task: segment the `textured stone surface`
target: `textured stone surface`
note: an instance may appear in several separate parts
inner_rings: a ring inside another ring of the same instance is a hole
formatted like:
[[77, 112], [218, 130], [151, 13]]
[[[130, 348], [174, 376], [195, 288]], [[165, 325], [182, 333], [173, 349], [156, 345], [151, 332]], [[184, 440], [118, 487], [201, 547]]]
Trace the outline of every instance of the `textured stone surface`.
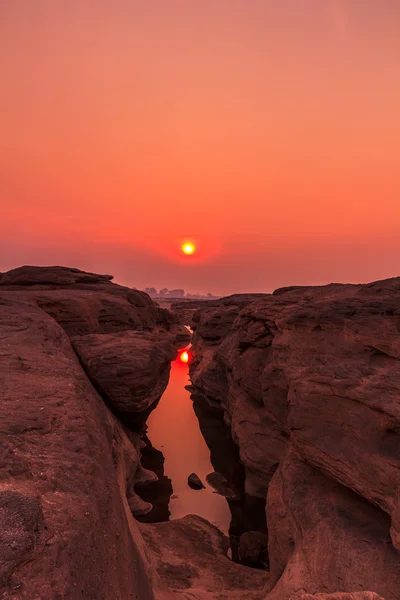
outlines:
[[[182, 327], [174, 317], [164, 309], [157, 307], [148, 295], [141, 291], [114, 284], [108, 279], [112, 277], [86, 273], [78, 270], [61, 267], [22, 267], [5, 273], [0, 281], [0, 293], [13, 293], [15, 298], [38, 305], [55, 319], [70, 336], [98, 333], [110, 333], [129, 330], [139, 330], [152, 331], [156, 327], [182, 336]], [[24, 286], [21, 281], [27, 282]]]
[[355, 593], [346, 593], [324, 594], [318, 594], [312, 595], [308, 594], [304, 594], [298, 597], [298, 600], [385, 600], [373, 592], [357, 592]]
[[133, 599], [153, 599], [146, 562], [140, 547], [140, 537], [125, 498], [125, 477], [119, 479], [112, 456], [118, 457], [123, 439], [128, 444], [123, 431], [88, 381], [64, 332], [51, 317], [36, 307], [2, 298], [0, 302], [0, 385], [2, 392], [0, 419], [1, 449], [0, 472], [1, 489], [0, 498], [0, 596], [5, 598], [44, 599], [78, 598]]
[[[261, 297], [237, 296], [210, 303], [194, 316], [196, 359], [192, 362], [193, 382], [222, 413], [239, 447], [249, 494], [267, 498], [270, 574], [232, 563], [226, 556], [226, 539], [213, 527], [193, 515], [177, 522], [139, 525], [131, 515], [146, 512], [152, 507], [138, 496], [134, 484], [155, 478], [140, 463], [140, 438], [107, 407], [114, 402], [129, 412], [148, 408], [167, 383], [163, 366], [168, 364], [176, 319], [155, 306], [146, 294], [112, 284], [109, 277], [56, 267], [47, 269], [26, 267], [2, 275], [0, 293], [0, 480], [0, 597], [5, 599], [176, 600], [246, 599], [256, 600], [306, 600], [307, 596], [319, 600], [400, 600], [400, 511], [399, 507], [400, 283], [397, 279], [362, 286], [334, 285], [318, 288], [287, 288]], [[214, 447], [221, 428], [203, 422], [202, 428]], [[221, 473], [229, 475], [230, 468], [221, 460]]]
[[390, 520], [386, 514], [377, 509], [347, 488], [342, 486], [300, 460], [294, 452], [290, 452], [272, 479], [267, 499], [267, 512], [269, 532], [269, 553], [271, 573], [271, 585], [276, 584], [268, 599], [295, 598], [299, 588], [312, 593], [363, 590], [372, 590], [388, 600], [400, 598], [400, 567], [399, 554], [390, 542]]
[[132, 418], [149, 409], [153, 404], [159, 400], [168, 383], [171, 361], [176, 353], [173, 343], [173, 338], [164, 334], [146, 332], [127, 331], [112, 334], [90, 335], [73, 339], [73, 345], [86, 372], [95, 386], [107, 401], [114, 411], [126, 419]]
[[110, 275], [101, 275], [82, 271], [78, 269], [58, 266], [41, 267], [35, 266], [23, 266], [11, 270], [3, 274], [0, 280], [0, 285], [21, 285], [25, 286], [36, 285], [68, 285], [80, 283], [84, 284], [91, 283], [99, 283], [108, 282], [114, 278]]
[[[268, 504], [275, 503], [276, 511], [268, 511], [272, 575], [282, 585], [271, 593], [271, 598], [290, 598], [303, 586], [305, 592], [353, 592], [360, 589], [380, 593], [386, 598], [400, 598], [399, 557], [391, 542], [400, 549], [398, 501], [400, 480], [400, 279], [393, 279], [366, 285], [334, 285], [312, 288], [287, 288], [240, 307], [232, 322], [236, 307], [227, 302], [200, 310], [193, 317], [195, 358], [191, 366], [193, 384], [213, 402], [221, 404], [246, 469], [246, 489], [251, 495], [268, 496]], [[326, 547], [308, 531], [309, 511], [320, 515], [325, 528], [315, 526]], [[321, 552], [332, 563], [328, 580], [322, 567]], [[295, 464], [304, 465], [319, 477], [311, 476], [309, 470], [297, 479]], [[300, 511], [299, 490], [308, 497], [309, 509]], [[357, 528], [357, 509], [367, 520]], [[282, 478], [280, 496], [276, 491], [276, 478]], [[327, 498], [323, 493], [324, 488], [332, 490]], [[285, 518], [277, 519], [277, 508]], [[351, 496], [342, 497], [346, 488]], [[320, 498], [325, 498], [324, 511]], [[309, 573], [310, 563], [315, 571]]]
[[[136, 484], [154, 480], [154, 474], [142, 467], [140, 460], [141, 437], [123, 424], [108, 407], [113, 401], [122, 409], [142, 410], [158, 398], [167, 383], [175, 321], [157, 308], [145, 294], [117, 286], [102, 277], [89, 276], [73, 270], [57, 268], [55, 272], [24, 268], [17, 278], [12, 272], [0, 291], [0, 383], [2, 394], [0, 417], [0, 596], [5, 599], [94, 600], [158, 600], [228, 598], [231, 590], [244, 589], [242, 579], [245, 573], [247, 599], [261, 596], [266, 574], [260, 574], [254, 583], [251, 572], [241, 571], [232, 587], [229, 579], [237, 573], [231, 562], [221, 554], [221, 535], [205, 522], [181, 528], [167, 522], [162, 533], [162, 559], [160, 563], [161, 544], [146, 546], [133, 516], [151, 511], [151, 504], [137, 495]], [[197, 571], [201, 572], [197, 587], [190, 586], [190, 596], [182, 582]], [[156, 539], [159, 533], [148, 525], [147, 535]]]
[[264, 596], [264, 590], [268, 575], [264, 572], [234, 563], [227, 558], [227, 540], [216, 528], [199, 517], [191, 515], [172, 522], [139, 526], [149, 549], [153, 552], [153, 564], [164, 584], [172, 591], [186, 600], [261, 600]]

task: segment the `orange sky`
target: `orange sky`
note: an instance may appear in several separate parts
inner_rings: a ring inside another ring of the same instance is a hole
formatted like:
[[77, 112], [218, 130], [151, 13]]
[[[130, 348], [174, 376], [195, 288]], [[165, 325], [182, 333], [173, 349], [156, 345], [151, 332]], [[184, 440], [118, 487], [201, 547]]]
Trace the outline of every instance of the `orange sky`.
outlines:
[[[269, 291], [281, 285], [371, 280], [400, 274], [400, 0], [87, 0], [1, 0], [0, 5], [0, 56], [1, 66], [0, 115], [0, 272], [21, 264], [63, 264], [115, 274], [117, 281], [134, 286], [183, 287], [188, 291], [215, 292]], [[175, 254], [180, 240], [190, 237], [199, 241], [199, 254], [181, 261]]]

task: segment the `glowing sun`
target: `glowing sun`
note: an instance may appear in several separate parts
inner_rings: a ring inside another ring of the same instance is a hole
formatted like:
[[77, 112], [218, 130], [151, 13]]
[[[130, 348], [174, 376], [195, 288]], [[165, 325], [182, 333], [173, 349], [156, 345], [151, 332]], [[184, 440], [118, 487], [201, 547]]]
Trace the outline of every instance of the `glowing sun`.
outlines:
[[188, 363], [189, 361], [189, 353], [187, 351], [183, 351], [180, 356], [180, 360], [184, 363]]
[[195, 245], [191, 242], [185, 242], [182, 246], [181, 248], [184, 254], [189, 255], [190, 255], [194, 253], [196, 249]]

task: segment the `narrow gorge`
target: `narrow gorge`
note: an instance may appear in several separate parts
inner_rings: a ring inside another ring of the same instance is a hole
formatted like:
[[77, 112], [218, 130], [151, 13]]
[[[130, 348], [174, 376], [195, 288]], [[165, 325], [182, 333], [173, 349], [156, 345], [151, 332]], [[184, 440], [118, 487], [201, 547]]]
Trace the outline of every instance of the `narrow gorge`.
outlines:
[[[0, 598], [32, 600], [92, 599], [97, 600], [330, 600], [400, 600], [400, 442], [400, 278], [369, 284], [280, 289], [272, 294], [240, 295], [214, 301], [174, 302], [169, 310], [160, 308], [147, 294], [112, 283], [112, 277], [61, 267], [22, 267], [0, 275], [1, 482], [0, 497]], [[185, 324], [193, 328], [190, 383], [177, 358], [177, 351], [190, 342]], [[209, 468], [205, 491], [191, 491], [177, 480], [195, 470], [203, 481]], [[193, 463], [198, 448], [202, 462]]]

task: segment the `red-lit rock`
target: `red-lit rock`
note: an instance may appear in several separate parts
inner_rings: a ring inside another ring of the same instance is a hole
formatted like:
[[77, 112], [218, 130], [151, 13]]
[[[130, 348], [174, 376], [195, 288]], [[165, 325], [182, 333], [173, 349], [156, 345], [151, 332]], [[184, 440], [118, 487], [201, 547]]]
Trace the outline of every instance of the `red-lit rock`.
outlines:
[[102, 396], [109, 404], [111, 408], [128, 422], [147, 410], [159, 400], [168, 382], [171, 362], [174, 358], [176, 353], [172, 338], [166, 334], [132, 331], [126, 331], [110, 334], [81, 336], [73, 339], [73, 346], [91, 380]]
[[[141, 548], [141, 538], [126, 499], [127, 485], [137, 468], [138, 458], [122, 427], [107, 408], [86, 377], [65, 333], [53, 319], [37, 307], [0, 295], [0, 375], [2, 398], [0, 415], [1, 449], [0, 475], [2, 484], [0, 495], [0, 594], [1, 598], [72, 598], [154, 599], [149, 580], [151, 569]], [[126, 452], [127, 448], [131, 453], [128, 461]]]
[[[192, 384], [213, 401], [221, 404], [246, 469], [246, 489], [251, 495], [268, 496], [271, 573], [276, 587], [269, 597], [274, 600], [293, 598], [299, 589], [312, 593], [369, 590], [389, 599], [400, 599], [399, 553], [400, 545], [399, 493], [400, 482], [400, 278], [365, 285], [332, 285], [323, 287], [283, 289], [238, 307], [234, 299], [198, 311], [193, 318], [195, 358], [191, 366]], [[292, 456], [290, 464], [284, 458]]]

